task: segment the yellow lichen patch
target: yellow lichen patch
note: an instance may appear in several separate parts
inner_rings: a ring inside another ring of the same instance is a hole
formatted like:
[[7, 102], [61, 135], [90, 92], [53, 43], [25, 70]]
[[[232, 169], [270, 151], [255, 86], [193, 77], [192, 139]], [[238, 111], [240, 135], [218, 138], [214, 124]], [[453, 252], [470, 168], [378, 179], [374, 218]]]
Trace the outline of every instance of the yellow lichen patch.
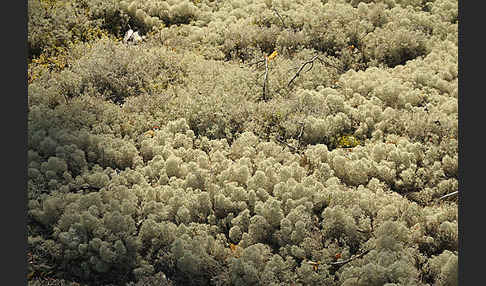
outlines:
[[[94, 27], [83, 31], [80, 36], [81, 40], [84, 42], [88, 42], [96, 40], [103, 38], [109, 38], [110, 36], [107, 31], [102, 29], [98, 27]], [[113, 36], [113, 40], [115, 39]]]
[[55, 47], [53, 51], [51, 57], [45, 53], [41, 54], [38, 58], [33, 59], [31, 63], [28, 64], [28, 83], [30, 83], [41, 76], [45, 71], [60, 71], [66, 67], [68, 63], [67, 48], [61, 47]]
[[360, 141], [358, 139], [351, 135], [346, 135], [339, 137], [337, 141], [337, 148], [352, 148], [357, 146], [360, 145]]
[[[69, 51], [73, 49], [77, 45], [83, 43], [91, 43], [103, 38], [108, 38], [114, 41], [118, 41], [118, 39], [113, 36], [109, 35], [107, 31], [97, 27], [91, 27], [86, 30], [80, 31], [72, 31], [76, 33], [72, 41], [66, 42], [66, 46], [56, 46], [48, 48], [38, 57], [33, 59], [28, 65], [28, 82], [29, 84], [38, 78], [45, 72], [59, 72], [68, 66], [70, 58], [69, 55]], [[55, 1], [51, 1], [49, 2], [55, 3]]]

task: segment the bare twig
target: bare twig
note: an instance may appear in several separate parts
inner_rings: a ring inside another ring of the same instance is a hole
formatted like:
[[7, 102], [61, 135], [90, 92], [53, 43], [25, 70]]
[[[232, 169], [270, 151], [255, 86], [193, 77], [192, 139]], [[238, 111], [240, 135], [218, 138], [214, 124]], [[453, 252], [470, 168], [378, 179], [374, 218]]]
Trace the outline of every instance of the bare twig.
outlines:
[[443, 196], [439, 198], [439, 200], [452, 196], [458, 194], [458, 191], [457, 191], [450, 193]]
[[67, 95], [63, 93], [63, 95], [65, 99], [67, 105], [69, 105], [69, 99]]
[[265, 62], [265, 59], [264, 59], [250, 63], [248, 63], [248, 67], [249, 66], [256, 64], [262, 63]]
[[313, 67], [314, 63], [313, 61], [310, 65], [310, 67], [304, 72], [307, 72], [311, 70]]
[[271, 9], [273, 10], [281, 21], [283, 26], [285, 29], [287, 28], [282, 17], [281, 17], [276, 8]]
[[330, 263], [330, 264], [335, 266], [339, 266], [339, 267], [344, 265], [352, 261], [365, 255], [370, 252], [370, 251], [374, 249], [374, 247], [365, 251], [360, 254], [353, 256], [350, 258], [346, 260], [334, 262]]
[[335, 69], [339, 71], [337, 72], [343, 73], [345, 72], [342, 68], [328, 62], [324, 61], [323, 60], [319, 58], [319, 60], [321, 63], [333, 68], [335, 68]]
[[265, 70], [263, 86], [263, 98], [264, 102], [266, 100], [266, 96], [268, 76], [268, 57], [265, 56]]
[[315, 60], [319, 58], [317, 55], [310, 60], [306, 62], [300, 67], [296, 73], [291, 79], [288, 84], [288, 87], [290, 87], [290, 86], [295, 79], [299, 76], [304, 67], [308, 64], [312, 64]]
[[297, 138], [298, 140], [298, 145], [300, 148], [301, 144], [301, 138], [303, 134], [305, 123], [303, 122], [299, 122], [301, 125], [301, 129], [299, 134]]
[[297, 152], [299, 150], [295, 147], [290, 145], [286, 142], [280, 139], [276, 138], [275, 139], [276, 141], [282, 144], [287, 146], [290, 150], [291, 148], [293, 152]]
[[314, 62], [317, 60], [321, 63], [328, 66], [336, 69], [341, 73], [345, 72], [339, 67], [327, 62], [322, 59], [317, 55], [316, 55], [308, 61], [304, 62], [300, 67], [296, 73], [291, 79], [288, 84], [288, 87], [290, 87], [294, 80], [298, 77], [305, 67], [306, 65], [310, 65], [310, 67], [304, 72], [306, 72], [310, 71], [313, 67]]

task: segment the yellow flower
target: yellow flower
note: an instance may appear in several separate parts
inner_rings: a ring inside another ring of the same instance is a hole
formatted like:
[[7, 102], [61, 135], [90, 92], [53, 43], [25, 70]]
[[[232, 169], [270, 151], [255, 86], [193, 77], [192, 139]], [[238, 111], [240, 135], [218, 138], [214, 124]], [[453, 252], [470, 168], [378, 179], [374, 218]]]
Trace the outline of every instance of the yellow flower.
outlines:
[[268, 59], [269, 61], [275, 58], [278, 54], [278, 53], [279, 52], [275, 51], [270, 55], [269, 54]]

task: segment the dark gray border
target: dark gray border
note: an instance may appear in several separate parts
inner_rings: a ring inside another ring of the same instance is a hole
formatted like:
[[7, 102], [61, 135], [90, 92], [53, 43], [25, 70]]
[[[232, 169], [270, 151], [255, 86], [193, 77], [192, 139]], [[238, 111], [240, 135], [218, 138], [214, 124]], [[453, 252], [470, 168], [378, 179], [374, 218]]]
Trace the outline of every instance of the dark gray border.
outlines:
[[7, 285], [27, 285], [27, 245], [26, 222], [27, 196], [27, 87], [27, 1], [9, 1], [4, 4], [4, 14], [1, 18], [2, 40], [2, 65], [3, 69], [2, 78], [2, 103], [1, 121], [2, 130], [1, 142], [4, 155], [2, 159], [4, 166], [2, 180], [2, 205], [1, 209], [2, 223], [2, 255], [3, 261], [1, 283]]
[[[482, 134], [484, 129], [480, 126], [474, 126], [474, 123], [483, 125], [484, 120], [480, 120], [484, 112], [472, 110], [473, 106], [482, 107], [482, 105], [473, 103], [475, 98], [481, 97], [481, 89], [476, 89], [472, 83], [476, 79], [484, 81], [484, 73], [478, 72], [472, 67], [473, 63], [480, 64], [477, 58], [479, 53], [475, 53], [471, 47], [482, 48], [482, 44], [477, 45], [466, 45], [466, 36], [464, 31], [469, 30], [470, 40], [474, 29], [478, 27], [473, 19], [483, 18], [471, 16], [472, 11], [482, 11], [481, 7], [472, 7], [473, 2], [467, 1], [467, 8], [464, 1], [459, 1], [459, 53], [458, 57], [459, 67], [459, 94], [458, 98], [459, 110], [459, 169], [458, 171], [459, 183], [459, 278], [458, 285], [474, 285], [478, 277], [477, 274], [483, 271], [482, 263], [474, 261], [474, 257], [482, 257], [477, 252], [477, 247], [485, 240], [478, 231], [482, 228], [482, 222], [484, 215], [481, 211], [475, 211], [475, 207], [484, 209], [484, 201], [474, 197], [482, 192], [481, 188], [476, 190], [474, 181], [481, 177], [482, 168], [469, 168], [467, 173], [465, 170], [466, 166], [466, 161], [478, 156], [481, 149], [474, 146], [477, 144], [468, 144], [469, 148], [465, 148], [466, 142], [465, 136], [468, 128], [473, 131], [470, 132], [474, 137]], [[467, 46], [469, 51], [465, 52]], [[464, 230], [469, 228], [469, 232]], [[467, 70], [465, 66], [469, 67]]]

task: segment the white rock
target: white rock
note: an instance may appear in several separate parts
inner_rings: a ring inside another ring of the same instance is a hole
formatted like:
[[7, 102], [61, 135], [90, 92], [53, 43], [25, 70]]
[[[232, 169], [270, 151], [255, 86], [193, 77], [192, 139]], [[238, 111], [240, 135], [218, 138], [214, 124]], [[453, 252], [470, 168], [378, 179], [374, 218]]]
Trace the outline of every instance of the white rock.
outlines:
[[141, 36], [139, 35], [138, 31], [136, 32], [134, 32], [132, 36], [133, 41], [136, 43], [141, 42], [143, 40]]
[[123, 40], [124, 43], [127, 43], [132, 37], [134, 33], [135, 32], [131, 29], [129, 29], [126, 33]]

